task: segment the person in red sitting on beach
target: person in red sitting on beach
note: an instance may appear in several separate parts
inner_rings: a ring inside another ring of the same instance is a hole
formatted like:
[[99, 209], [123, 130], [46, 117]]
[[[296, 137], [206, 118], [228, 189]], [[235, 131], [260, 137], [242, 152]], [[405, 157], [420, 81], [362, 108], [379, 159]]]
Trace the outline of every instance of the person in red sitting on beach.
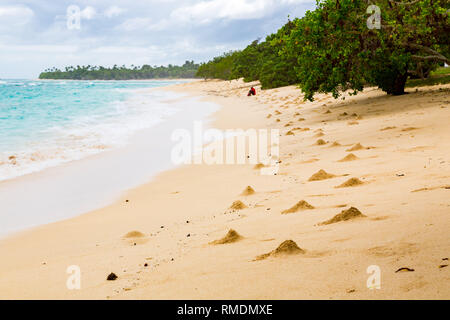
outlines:
[[256, 89], [254, 87], [250, 87], [252, 88], [249, 90], [248, 96], [252, 96], [256, 95]]

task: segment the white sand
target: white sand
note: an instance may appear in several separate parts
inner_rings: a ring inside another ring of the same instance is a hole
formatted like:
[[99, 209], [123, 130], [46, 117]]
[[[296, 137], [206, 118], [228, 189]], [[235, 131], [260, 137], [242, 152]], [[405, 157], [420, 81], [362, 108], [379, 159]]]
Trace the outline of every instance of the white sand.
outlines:
[[[449, 85], [422, 88], [407, 95], [395, 97], [386, 96], [379, 90], [369, 88], [362, 94], [337, 101], [322, 94], [314, 103], [302, 101], [301, 92], [293, 87], [258, 92], [256, 97], [247, 98], [248, 84], [236, 81], [230, 82], [202, 81], [170, 88], [197, 95], [224, 106], [215, 116], [215, 127], [220, 128], [280, 128], [281, 169], [277, 176], [263, 176], [250, 165], [207, 166], [203, 165], [187, 166], [161, 174], [154, 181], [130, 191], [119, 202], [76, 218], [43, 226], [0, 241], [0, 299], [47, 299], [337, 299], [450, 299], [450, 267], [438, 267], [447, 264], [450, 257], [450, 132]], [[284, 240], [294, 240], [306, 253], [272, 257], [254, 262], [255, 257], [276, 249]], [[316, 225], [352, 206], [358, 208], [366, 217], [323, 226]], [[81, 290], [68, 291], [66, 268], [71, 265], [79, 265], [82, 273]], [[365, 272], [371, 264], [381, 268], [381, 290], [369, 290], [366, 285], [369, 275]], [[223, 246], [208, 244], [225, 236], [229, 229], [235, 229], [244, 239]], [[304, 200], [316, 208], [284, 215], [280, 213], [300, 201]], [[358, 158], [353, 161], [338, 162], [349, 153], [345, 151], [357, 143], [373, 148], [352, 151]], [[309, 177], [321, 169], [338, 176], [331, 179], [308, 182]], [[236, 200], [242, 200], [249, 208], [231, 214], [227, 208]], [[347, 188], [334, 188], [353, 177], [358, 178], [365, 184]], [[124, 238], [127, 233], [136, 230], [144, 233], [146, 237]], [[318, 129], [322, 129], [325, 145], [316, 145]], [[249, 196], [240, 195], [248, 185], [257, 192]], [[294, 130], [294, 135], [284, 135], [295, 127], [310, 128], [309, 131]], [[105, 281], [111, 271], [120, 277], [115, 281]], [[414, 272], [394, 272], [403, 267], [413, 268]], [[337, 140], [342, 146], [330, 147]]]

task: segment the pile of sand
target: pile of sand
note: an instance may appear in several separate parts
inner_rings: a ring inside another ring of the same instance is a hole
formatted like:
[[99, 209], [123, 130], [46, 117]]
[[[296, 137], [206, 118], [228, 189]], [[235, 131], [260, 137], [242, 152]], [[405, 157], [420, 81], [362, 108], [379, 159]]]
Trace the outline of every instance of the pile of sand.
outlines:
[[337, 147], [342, 145], [338, 142], [337, 141], [333, 142], [333, 144], [329, 147]]
[[321, 160], [316, 158], [310, 158], [312, 159], [302, 161], [301, 163], [305, 164], [310, 163], [316, 162]]
[[286, 136], [295, 135], [293, 131], [291, 130], [287, 132], [286, 135]]
[[237, 210], [241, 210], [247, 208], [248, 208], [242, 201], [238, 200], [236, 201], [234, 201], [232, 205], [231, 204], [230, 209]]
[[280, 244], [278, 248], [270, 252], [256, 257], [256, 260], [263, 260], [269, 257], [273, 257], [285, 255], [304, 254], [306, 250], [299, 248], [297, 244], [292, 240], [287, 240]]
[[342, 159], [338, 161], [340, 162], [344, 162], [357, 160], [358, 158], [357, 156], [352, 153], [349, 154], [345, 157]]
[[128, 232], [125, 236], [124, 234], [124, 238], [140, 238], [145, 237], [145, 234], [141, 233], [143, 232], [137, 231], [132, 231]]
[[252, 195], [256, 192], [255, 191], [251, 186], [247, 186], [245, 190], [242, 193], [242, 195], [247, 196]]
[[402, 129], [402, 131], [406, 132], [411, 131], [419, 129], [415, 127], [409, 127], [407, 128]]
[[353, 207], [351, 207], [351, 208], [347, 210], [343, 210], [340, 214], [338, 214], [331, 219], [318, 224], [321, 225], [327, 225], [339, 222], [344, 221], [350, 220], [358, 218], [365, 217], [357, 208]]
[[258, 170], [265, 167], [265, 165], [261, 163], [259, 163], [255, 165], [254, 168], [256, 170]]
[[390, 126], [386, 127], [379, 130], [382, 131], [391, 130], [397, 128], [394, 126]]
[[277, 110], [274, 112], [277, 116], [278, 115], [283, 114]]
[[306, 210], [315, 209], [315, 207], [311, 205], [307, 202], [303, 200], [299, 201], [299, 202], [289, 209], [282, 211], [282, 214], [286, 214], [295, 213], [301, 210]]
[[231, 229], [230, 229], [227, 234], [226, 236], [221, 239], [210, 242], [211, 245], [217, 245], [233, 243], [238, 241], [242, 239], [242, 235], [241, 237], [235, 230]]
[[324, 145], [328, 143], [326, 142], [322, 139], [320, 139], [316, 141], [316, 145]]
[[364, 184], [364, 182], [363, 182], [357, 178], [351, 178], [342, 184], [336, 187], [337, 188], [353, 187], [356, 186]]
[[359, 143], [357, 144], [356, 144], [352, 147], [346, 150], [347, 151], [351, 152], [352, 151], [356, 151], [364, 149], [367, 149], [364, 147]]
[[333, 174], [330, 174], [325, 171], [322, 169], [316, 173], [311, 176], [308, 181], [318, 181], [332, 178], [337, 177]]
[[272, 117], [272, 114], [268, 114], [266, 118], [268, 119]]
[[303, 118], [299, 118], [298, 121], [305, 121], [307, 119]]
[[325, 135], [323, 132], [320, 132], [316, 134], [315, 137], [321, 137]]

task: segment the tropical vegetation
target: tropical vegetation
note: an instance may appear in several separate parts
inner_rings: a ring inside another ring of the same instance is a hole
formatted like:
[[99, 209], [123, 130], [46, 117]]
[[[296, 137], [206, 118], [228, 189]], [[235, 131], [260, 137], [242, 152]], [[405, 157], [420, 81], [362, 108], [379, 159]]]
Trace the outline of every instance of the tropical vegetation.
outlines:
[[377, 86], [388, 94], [397, 95], [403, 94], [408, 79], [425, 79], [438, 67], [450, 62], [450, 2], [446, 0], [380, 0], [375, 3], [369, 0], [319, 0], [315, 10], [307, 11], [303, 18], [291, 20], [277, 32], [267, 37], [264, 42], [255, 41], [242, 51], [231, 52], [200, 65], [197, 75], [204, 78], [234, 79], [242, 78], [246, 81], [260, 80], [262, 88], [271, 88], [296, 83], [303, 91], [306, 99], [313, 100], [315, 93], [331, 93], [336, 99], [344, 89], [356, 94], [368, 85]]

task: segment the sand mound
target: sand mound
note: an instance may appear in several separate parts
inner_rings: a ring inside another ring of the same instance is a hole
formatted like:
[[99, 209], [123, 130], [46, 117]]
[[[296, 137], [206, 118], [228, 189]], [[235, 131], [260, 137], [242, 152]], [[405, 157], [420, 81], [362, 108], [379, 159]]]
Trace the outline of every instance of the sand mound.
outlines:
[[268, 119], [272, 117], [272, 114], [268, 114], [266, 118]]
[[410, 127], [402, 129], [402, 131], [406, 132], [411, 131], [417, 130], [419, 128], [413, 127]]
[[286, 135], [286, 136], [295, 135], [293, 131], [291, 130], [287, 132]]
[[331, 145], [331, 147], [337, 147], [342, 145], [338, 142], [336, 141], [332, 143], [334, 144]]
[[359, 143], [357, 144], [356, 144], [352, 147], [346, 150], [347, 151], [356, 151], [361, 150], [366, 148], [364, 147]]
[[242, 239], [242, 235], [241, 237], [235, 230], [231, 229], [230, 229], [227, 234], [226, 236], [221, 239], [210, 242], [211, 245], [217, 245], [233, 243], [238, 241]]
[[328, 142], [326, 142], [322, 139], [320, 139], [316, 141], [316, 145], [324, 145]]
[[245, 190], [242, 193], [242, 195], [246, 196], [250, 195], [252, 195], [256, 192], [255, 191], [251, 186], [247, 186]]
[[297, 244], [292, 240], [287, 240], [280, 244], [278, 248], [270, 252], [256, 257], [256, 260], [261, 260], [265, 259], [269, 257], [273, 257], [285, 255], [304, 254], [305, 252], [303, 249], [299, 248]]
[[145, 237], [145, 234], [144, 234], [139, 231], [131, 231], [127, 233], [124, 237], [125, 238], [140, 238]]
[[295, 213], [301, 210], [308, 210], [316, 208], [307, 202], [303, 200], [299, 201], [299, 202], [289, 209], [282, 211], [282, 215], [283, 214]]
[[323, 222], [318, 225], [327, 225], [343, 221], [345, 221], [358, 218], [365, 217], [357, 208], [353, 207], [351, 207], [351, 208], [347, 210], [343, 210], [340, 214], [338, 214], [331, 219]]
[[342, 159], [338, 161], [340, 162], [344, 162], [357, 160], [358, 158], [357, 156], [352, 153], [349, 154], [345, 157]]
[[342, 184], [336, 187], [337, 188], [353, 187], [356, 186], [364, 184], [364, 182], [363, 182], [357, 178], [351, 178]]
[[394, 126], [390, 126], [386, 127], [379, 130], [382, 131], [391, 130], [397, 128]]
[[315, 137], [321, 137], [325, 135], [323, 132], [320, 132], [316, 134]]
[[332, 111], [328, 110], [324, 113], [326, 114], [330, 114], [331, 112]]
[[242, 201], [238, 200], [234, 202], [233, 203], [230, 207], [230, 209], [237, 210], [241, 210], [247, 208], [248, 208]]
[[261, 163], [259, 163], [255, 165], [254, 168], [256, 170], [258, 170], [265, 167], [265, 165]]
[[277, 110], [274, 112], [277, 116], [278, 115], [283, 114]]
[[307, 119], [303, 118], [299, 118], [298, 121], [305, 121]]
[[321, 169], [316, 173], [311, 176], [308, 181], [318, 181], [333, 178], [335, 177], [335, 175], [327, 173], [327, 172]]
[[300, 162], [306, 164], [308, 163], [312, 163], [315, 162], [320, 161], [320, 159], [314, 158]]

